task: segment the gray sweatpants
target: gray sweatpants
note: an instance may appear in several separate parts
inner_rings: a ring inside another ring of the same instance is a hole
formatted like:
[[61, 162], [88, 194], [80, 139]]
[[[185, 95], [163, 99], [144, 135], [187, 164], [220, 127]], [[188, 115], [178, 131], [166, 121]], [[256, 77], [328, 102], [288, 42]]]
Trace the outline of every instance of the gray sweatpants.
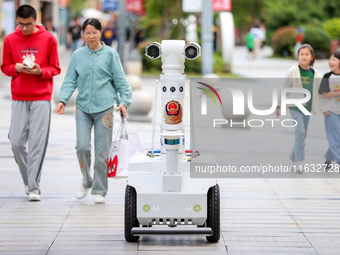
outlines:
[[22, 178], [25, 185], [28, 185], [29, 192], [40, 194], [40, 190], [39, 186], [42, 166], [44, 159], [48, 141], [50, 125], [51, 111], [51, 101], [19, 101], [13, 100], [12, 105], [11, 124], [9, 134], [9, 138], [11, 142], [14, 157], [19, 167]]

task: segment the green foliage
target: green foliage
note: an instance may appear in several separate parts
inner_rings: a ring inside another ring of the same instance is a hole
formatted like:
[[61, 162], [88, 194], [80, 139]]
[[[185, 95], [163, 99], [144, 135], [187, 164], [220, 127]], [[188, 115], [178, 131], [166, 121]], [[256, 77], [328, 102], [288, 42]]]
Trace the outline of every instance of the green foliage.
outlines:
[[323, 25], [324, 30], [330, 35], [332, 39], [340, 39], [340, 18], [332, 18], [334, 19], [327, 20]]
[[224, 61], [222, 55], [223, 54], [219, 52], [215, 52], [213, 58], [213, 65], [214, 73], [217, 73], [230, 72], [230, 66], [227, 66]]
[[276, 31], [273, 36], [273, 44], [274, 54], [283, 55], [283, 52], [286, 51], [292, 55], [293, 55], [293, 50], [295, 43], [295, 39], [297, 35], [297, 31], [295, 27], [291, 26], [285, 26], [276, 30]]
[[[315, 51], [315, 58], [324, 58], [328, 57], [330, 48], [330, 42], [331, 38], [328, 33], [324, 31], [321, 27], [313, 26], [305, 26], [304, 39], [303, 43], [306, 43], [311, 45]], [[287, 51], [292, 56], [294, 52], [295, 39], [297, 35], [296, 27], [290, 26], [285, 26], [276, 30], [273, 36], [273, 44], [274, 54], [280, 55], [282, 56], [284, 51]]]
[[67, 6], [71, 11], [73, 18], [80, 17], [81, 15], [82, 10], [84, 10], [86, 8], [90, 8], [91, 6], [91, 2], [88, 0], [70, 0], [70, 2], [68, 6]]
[[318, 58], [325, 58], [329, 56], [330, 47], [330, 43], [331, 39], [330, 35], [321, 28], [320, 27], [316, 27], [308, 26], [310, 27], [306, 27], [304, 35], [305, 35], [304, 40], [303, 42], [306, 43], [310, 44], [313, 48], [315, 52], [315, 57]]
[[280, 27], [290, 25], [299, 26], [302, 24], [307, 24], [317, 22], [324, 21], [335, 16], [340, 14], [340, 1], [336, 1], [330, 0], [329, 1], [319, 0], [308, 1], [304, 0], [263, 0], [264, 6], [262, 10], [262, 16], [265, 20], [268, 28], [272, 29], [276, 29]]
[[[215, 52], [213, 56], [213, 72], [216, 73], [230, 72], [229, 68], [224, 62], [221, 53], [217, 52]], [[201, 73], [202, 59], [201, 57], [196, 58], [198, 59], [192, 60], [186, 60], [185, 63], [185, 72], [190, 73]]]
[[4, 30], [0, 30], [0, 40], [4, 40], [5, 36], [5, 31]]
[[306, 25], [310, 25], [319, 26], [325, 21], [331, 18], [340, 16], [340, 0], [306, 0], [262, 0], [263, 6], [261, 14], [261, 18], [263, 18], [267, 29], [267, 34], [269, 38], [274, 32], [277, 29], [284, 26], [295, 26], [297, 27]]
[[193, 60], [185, 60], [185, 72], [188, 73], [201, 73], [202, 57], [198, 57], [197, 59]]
[[263, 6], [263, 0], [239, 0], [235, 1], [232, 1], [232, 10], [234, 21], [236, 27], [242, 30], [246, 29], [248, 27], [252, 26], [256, 18], [259, 18], [261, 10]]
[[154, 40], [157, 38], [161, 38], [162, 40], [171, 39], [184, 39], [185, 35], [185, 28], [182, 22], [185, 18], [187, 14], [183, 13], [182, 8], [182, 0], [165, 1], [153, 0], [146, 0], [145, 5], [147, 15], [141, 18], [141, 27], [145, 32], [147, 38], [151, 38]]

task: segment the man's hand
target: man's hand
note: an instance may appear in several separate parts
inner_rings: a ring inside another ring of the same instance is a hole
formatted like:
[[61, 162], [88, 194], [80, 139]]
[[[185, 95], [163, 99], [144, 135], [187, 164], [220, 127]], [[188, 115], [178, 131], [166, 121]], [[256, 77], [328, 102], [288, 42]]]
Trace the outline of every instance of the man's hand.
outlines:
[[125, 119], [123, 118], [127, 117], [127, 111], [126, 107], [122, 104], [120, 104], [116, 110], [116, 112], [117, 112], [121, 111], [122, 113], [122, 118]]
[[18, 74], [19, 73], [20, 73], [24, 71], [23, 66], [23, 64], [21, 63], [17, 63], [15, 64], [15, 68]]
[[39, 65], [37, 64], [36, 63], [32, 69], [27, 69], [23, 68], [25, 73], [36, 75], [40, 76], [42, 73], [42, 71]]
[[22, 73], [21, 72], [29, 74], [37, 75], [41, 75], [42, 73], [42, 71], [39, 65], [37, 64], [35, 64], [33, 68], [29, 69], [31, 68], [24, 68], [24, 64], [22, 63], [16, 63], [15, 68], [18, 73]]

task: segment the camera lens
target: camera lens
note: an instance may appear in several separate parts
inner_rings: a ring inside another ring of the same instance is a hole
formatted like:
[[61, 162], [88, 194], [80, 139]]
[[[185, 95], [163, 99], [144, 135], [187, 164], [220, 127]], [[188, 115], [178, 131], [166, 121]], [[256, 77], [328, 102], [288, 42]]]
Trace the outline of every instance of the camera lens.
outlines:
[[198, 51], [196, 47], [194, 46], [188, 46], [187, 48], [186, 46], [185, 53], [186, 58], [191, 59], [193, 59], [197, 57], [198, 55]]
[[151, 58], [155, 59], [159, 57], [160, 55], [160, 51], [159, 47], [156, 46], [156, 45], [152, 45], [148, 47], [147, 51], [147, 55]]
[[195, 54], [195, 50], [191, 48], [189, 48], [188, 51], [188, 55], [191, 56]]

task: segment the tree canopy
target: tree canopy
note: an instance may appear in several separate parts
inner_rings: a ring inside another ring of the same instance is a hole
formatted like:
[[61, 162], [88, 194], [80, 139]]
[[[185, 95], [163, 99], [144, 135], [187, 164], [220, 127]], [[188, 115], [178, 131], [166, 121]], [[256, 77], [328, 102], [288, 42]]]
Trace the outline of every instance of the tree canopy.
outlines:
[[185, 29], [183, 23], [184, 19], [186, 16], [182, 10], [182, 0], [174, 0], [170, 1], [164, 0], [145, 0], [145, 6], [147, 15], [141, 18], [141, 28], [145, 31], [147, 36], [165, 39], [173, 39], [184, 38], [185, 34]]
[[91, 7], [91, 4], [89, 0], [70, 0], [70, 2], [68, 6], [67, 6], [71, 11], [75, 19], [75, 17], [77, 17], [81, 16], [81, 13], [83, 9]]
[[340, 1], [336, 0], [287, 0], [262, 0], [263, 6], [260, 15], [265, 21], [267, 29], [274, 30], [280, 27], [289, 25], [298, 26], [309, 24], [319, 25], [328, 19], [335, 17], [340, 15]]
[[[279, 27], [291, 25], [293, 26], [314, 25], [321, 26], [325, 21], [334, 17], [340, 17], [340, 0], [245, 0], [234, 0], [232, 3], [232, 11], [236, 27], [241, 30], [245, 30], [248, 26], [252, 26], [256, 21], [263, 20], [269, 32], [274, 31]], [[185, 34], [185, 19], [189, 13], [183, 13], [182, 8], [182, 0], [145, 0], [146, 15], [141, 18], [141, 27], [145, 32], [147, 37], [151, 37], [155, 39], [175, 39], [184, 38]], [[71, 0], [69, 6], [75, 16], [80, 14], [83, 9], [89, 6], [90, 0]], [[199, 22], [200, 13], [195, 13]]]

